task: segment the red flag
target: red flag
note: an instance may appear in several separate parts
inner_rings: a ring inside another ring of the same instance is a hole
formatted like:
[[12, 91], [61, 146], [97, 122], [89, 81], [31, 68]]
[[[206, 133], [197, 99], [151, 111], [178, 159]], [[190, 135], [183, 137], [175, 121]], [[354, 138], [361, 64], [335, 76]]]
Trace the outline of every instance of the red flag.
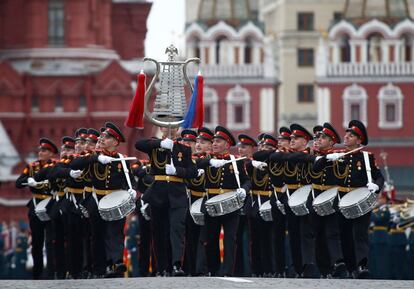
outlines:
[[197, 89], [198, 89], [197, 93], [196, 110], [195, 118], [194, 118], [192, 127], [196, 128], [200, 128], [203, 126], [204, 112], [203, 93], [203, 82], [204, 84], [203, 76], [199, 72], [198, 79], [198, 84]]
[[125, 120], [125, 125], [132, 128], [143, 128], [144, 102], [146, 87], [146, 77], [142, 69], [137, 78], [137, 87], [135, 95], [132, 104], [130, 108], [128, 117], [126, 121]]

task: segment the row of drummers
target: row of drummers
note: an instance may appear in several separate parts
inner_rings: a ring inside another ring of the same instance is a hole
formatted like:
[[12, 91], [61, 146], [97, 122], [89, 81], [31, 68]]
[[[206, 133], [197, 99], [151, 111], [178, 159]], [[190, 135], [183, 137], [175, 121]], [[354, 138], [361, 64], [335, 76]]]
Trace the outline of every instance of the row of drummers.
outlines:
[[[203, 127], [196, 132], [185, 129], [181, 135], [182, 139], [174, 141], [164, 137], [157, 149], [155, 145], [148, 145], [148, 141], [139, 141], [136, 147], [150, 155], [150, 174], [154, 175], [154, 182], [142, 193], [141, 213], [147, 220], [151, 219], [154, 230], [156, 253], [169, 246], [156, 238], [158, 229], [167, 226], [162, 232], [181, 232], [177, 225], [178, 215], [172, 214], [179, 205], [178, 184], [184, 180], [187, 191], [190, 210], [185, 231], [187, 248], [183, 249], [173, 235], [165, 234], [167, 242], [171, 243], [172, 267], [182, 271], [180, 262], [173, 258], [185, 252], [186, 269], [190, 275], [207, 275], [230, 276], [235, 275], [239, 256], [235, 253], [241, 245], [238, 230], [249, 223], [251, 242], [249, 246], [253, 276], [286, 276], [286, 272], [291, 272], [289, 276], [311, 278], [320, 276], [342, 278], [352, 276], [356, 278], [368, 278], [368, 231], [371, 211], [377, 203], [377, 197], [384, 180], [372, 154], [361, 150], [368, 142], [368, 135], [365, 126], [359, 120], [352, 120], [344, 136], [345, 150], [335, 150], [334, 145], [341, 143], [341, 138], [330, 123], [315, 127], [312, 134], [299, 124], [280, 128], [278, 137], [262, 133], [257, 140], [245, 134], [238, 135], [238, 142], [226, 128], [218, 125], [213, 132]], [[185, 158], [181, 144], [191, 148], [197, 169], [197, 177], [189, 177], [189, 168], [184, 172], [182, 164]], [[287, 268], [285, 252], [285, 232], [287, 228], [292, 266]], [[218, 248], [220, 228], [224, 231], [224, 257], [221, 263]], [[167, 262], [163, 265], [163, 256], [157, 255], [157, 269], [164, 275], [168, 275]], [[230, 148], [237, 144], [239, 156], [230, 155]], [[160, 216], [165, 216], [169, 223], [160, 223]], [[167, 206], [170, 210], [159, 212]], [[167, 176], [160, 176], [164, 170]], [[311, 148], [307, 146], [314, 140]]]
[[[314, 128], [314, 135], [296, 123], [280, 129], [278, 139], [265, 133], [259, 137], [258, 149], [255, 153], [256, 141], [247, 135], [239, 135], [239, 157], [230, 154], [230, 148], [237, 143], [230, 131], [219, 125], [214, 132], [201, 127], [197, 132], [184, 130], [181, 140], [166, 137], [177, 133], [173, 128], [160, 128], [164, 138], [139, 139], [134, 147], [149, 156], [149, 164], [144, 167], [132, 165], [138, 177], [138, 186], [130, 171], [129, 158], [117, 152], [118, 145], [125, 140], [121, 130], [109, 121], [93, 145], [81, 148], [82, 137], [86, 146], [91, 136], [76, 137], [74, 148], [77, 154], [67, 152], [71, 147], [64, 141], [61, 151], [62, 159], [56, 164], [50, 160], [58, 150], [50, 140], [42, 139], [38, 161], [30, 164], [16, 182], [19, 187], [29, 186], [33, 193], [29, 214], [33, 240], [34, 278], [39, 278], [43, 265], [42, 251], [44, 239], [39, 236], [52, 230], [53, 236], [64, 227], [69, 229], [61, 234], [70, 239], [61, 246], [69, 246], [68, 255], [48, 246], [48, 236], [46, 240], [48, 272], [61, 277], [68, 271], [74, 278], [86, 270], [96, 276], [117, 277], [127, 269], [122, 261], [125, 217], [135, 209], [136, 187], [139, 192], [139, 204], [142, 215], [150, 222], [154, 240], [157, 274], [179, 276], [185, 275], [184, 268], [191, 274], [230, 276], [234, 274], [235, 252], [238, 242], [237, 231], [246, 220], [251, 223], [251, 242], [252, 270], [255, 275], [284, 276], [286, 271], [284, 241], [286, 227], [289, 237], [293, 276], [314, 277], [319, 273], [325, 276], [345, 277], [351, 274], [357, 278], [368, 278], [368, 231], [370, 212], [376, 201], [376, 196], [383, 184], [383, 179], [372, 154], [359, 150], [368, 143], [367, 131], [361, 122], [352, 120], [344, 136], [345, 150], [334, 152], [334, 145], [341, 142], [338, 134], [329, 123]], [[224, 259], [220, 261], [219, 238], [221, 227], [224, 231]], [[70, 208], [68, 224], [65, 218], [65, 208], [68, 203]], [[58, 246], [61, 242], [54, 240], [49, 245]], [[308, 148], [308, 143], [314, 138], [313, 148]], [[90, 226], [89, 231], [78, 230]], [[86, 243], [78, 240], [87, 238]], [[53, 198], [48, 199], [53, 191]]]

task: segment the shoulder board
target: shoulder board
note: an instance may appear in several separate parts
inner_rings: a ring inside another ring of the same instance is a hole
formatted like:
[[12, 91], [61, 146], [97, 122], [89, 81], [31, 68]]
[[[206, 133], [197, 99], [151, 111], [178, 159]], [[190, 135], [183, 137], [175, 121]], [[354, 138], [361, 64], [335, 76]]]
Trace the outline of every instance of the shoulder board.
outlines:
[[29, 172], [29, 168], [27, 167], [23, 170], [23, 174], [28, 174]]
[[138, 164], [134, 164], [130, 167], [134, 168], [134, 169], [139, 167], [139, 165]]

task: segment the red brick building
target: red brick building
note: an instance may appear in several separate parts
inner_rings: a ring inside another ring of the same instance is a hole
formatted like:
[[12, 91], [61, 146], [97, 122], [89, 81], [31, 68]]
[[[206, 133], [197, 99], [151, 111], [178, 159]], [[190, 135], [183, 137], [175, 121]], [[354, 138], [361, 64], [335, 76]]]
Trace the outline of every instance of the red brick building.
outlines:
[[[14, 190], [14, 180], [25, 162], [33, 160], [36, 156], [37, 141], [41, 137], [48, 137], [58, 143], [63, 135], [72, 135], [78, 127], [101, 127], [105, 121], [110, 120], [122, 126], [128, 112], [128, 107], [134, 92], [136, 74], [143, 66], [141, 59], [144, 55], [144, 41], [147, 29], [146, 22], [152, 4], [142, 0], [1, 0], [0, 5], [0, 130], [1, 142], [0, 155], [2, 159], [0, 166], [0, 220], [22, 218], [27, 213], [21, 202], [15, 200], [30, 198], [29, 190]], [[151, 126], [142, 131], [123, 128], [129, 142], [119, 150], [130, 154], [134, 151], [133, 144], [138, 135], [150, 134]]]
[[328, 31], [326, 39], [321, 39], [320, 44], [317, 63], [318, 89], [318, 122], [329, 121], [337, 128], [345, 129], [351, 119], [360, 119], [367, 127], [370, 139], [368, 149], [376, 154], [378, 163], [382, 168], [385, 164], [380, 156], [381, 151], [387, 153], [386, 161], [397, 191], [413, 191], [414, 185], [412, 178], [414, 171], [414, 156], [412, 152], [414, 145], [414, 118], [412, 114], [414, 102], [414, 22], [409, 16], [407, 1], [352, 1], [348, 0], [344, 15], [344, 19], [332, 25]]

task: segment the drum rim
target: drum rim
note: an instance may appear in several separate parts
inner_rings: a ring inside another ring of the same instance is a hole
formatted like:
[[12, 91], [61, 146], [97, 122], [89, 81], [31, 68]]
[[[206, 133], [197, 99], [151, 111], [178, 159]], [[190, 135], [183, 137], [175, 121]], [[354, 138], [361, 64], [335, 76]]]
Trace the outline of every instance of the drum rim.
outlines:
[[[215, 195], [214, 197], [210, 197], [206, 202], [206, 205], [214, 204], [219, 200], [221, 201], [233, 198], [233, 197], [237, 197], [237, 191], [235, 190], [236, 191], [232, 191], [221, 194]], [[223, 196], [231, 196], [231, 198], [223, 198]]]
[[[347, 208], [355, 206], [355, 205], [367, 200], [368, 199], [372, 196], [376, 196], [376, 194], [369, 191], [367, 188], [362, 187], [348, 193], [341, 198], [338, 204], [338, 207], [341, 208]], [[341, 202], [342, 204], [345, 197], [345, 202], [348, 198], [350, 198], [345, 196], [350, 196], [349, 194], [356, 191], [356, 190], [365, 189], [362, 191], [367, 192], [367, 194], [364, 198], [358, 199], [360, 200], [356, 203], [351, 204], [344, 206], [346, 205], [341, 205]]]

